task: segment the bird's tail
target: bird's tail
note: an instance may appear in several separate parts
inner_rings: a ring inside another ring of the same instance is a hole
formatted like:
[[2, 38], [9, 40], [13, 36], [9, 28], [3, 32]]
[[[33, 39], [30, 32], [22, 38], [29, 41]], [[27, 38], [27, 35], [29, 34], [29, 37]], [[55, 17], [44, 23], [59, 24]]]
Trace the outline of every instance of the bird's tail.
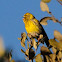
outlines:
[[49, 41], [49, 39], [44, 29], [43, 28], [42, 26], [42, 32], [41, 33], [43, 36], [42, 40], [41, 38], [42, 42], [45, 42], [48, 48], [50, 46]]

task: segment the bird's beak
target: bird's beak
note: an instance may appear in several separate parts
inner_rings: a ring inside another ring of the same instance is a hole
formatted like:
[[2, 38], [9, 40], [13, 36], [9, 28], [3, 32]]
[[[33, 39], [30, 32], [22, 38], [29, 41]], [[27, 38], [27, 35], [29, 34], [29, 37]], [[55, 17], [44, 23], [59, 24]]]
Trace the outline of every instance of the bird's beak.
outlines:
[[23, 16], [23, 21], [25, 17], [26, 16]]
[[24, 15], [23, 17], [25, 17]]
[[25, 18], [27, 16], [24, 15], [23, 17]]

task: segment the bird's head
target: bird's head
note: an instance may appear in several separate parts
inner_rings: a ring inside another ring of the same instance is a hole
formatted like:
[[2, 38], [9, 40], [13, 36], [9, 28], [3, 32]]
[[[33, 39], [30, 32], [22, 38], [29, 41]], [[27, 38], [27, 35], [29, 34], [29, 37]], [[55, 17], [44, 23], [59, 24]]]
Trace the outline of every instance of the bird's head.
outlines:
[[24, 16], [24, 19], [29, 20], [34, 18], [35, 17], [31, 14], [29, 13], [25, 13], [27, 14], [24, 14], [23, 18]]

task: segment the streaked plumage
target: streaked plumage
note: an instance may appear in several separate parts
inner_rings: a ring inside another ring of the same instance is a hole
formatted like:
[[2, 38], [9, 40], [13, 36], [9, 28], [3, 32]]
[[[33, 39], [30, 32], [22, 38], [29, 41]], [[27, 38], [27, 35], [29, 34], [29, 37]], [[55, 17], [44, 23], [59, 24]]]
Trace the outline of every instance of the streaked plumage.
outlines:
[[38, 38], [40, 34], [42, 34], [44, 39], [43, 41], [47, 44], [48, 47], [49, 45], [48, 39], [49, 40], [46, 34], [46, 33], [43, 28], [39, 21], [31, 14], [29, 13], [28, 13], [24, 14], [23, 18], [24, 16], [23, 21], [25, 25], [25, 28], [27, 32], [28, 33], [32, 35], [32, 37], [37, 37]]

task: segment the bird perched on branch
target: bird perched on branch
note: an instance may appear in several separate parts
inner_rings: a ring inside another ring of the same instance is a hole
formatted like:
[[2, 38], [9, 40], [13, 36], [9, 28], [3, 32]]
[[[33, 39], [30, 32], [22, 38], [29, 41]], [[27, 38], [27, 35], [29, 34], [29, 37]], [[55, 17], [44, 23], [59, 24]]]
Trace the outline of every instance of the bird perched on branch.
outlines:
[[46, 43], [47, 46], [49, 46], [49, 41], [47, 40], [49, 40], [47, 35], [39, 21], [31, 14], [29, 13], [28, 13], [24, 14], [23, 18], [24, 16], [23, 21], [25, 25], [25, 28], [27, 32], [27, 33], [31, 35], [31, 37], [34, 37], [38, 39], [40, 34], [44, 35], [43, 36], [42, 41]]

